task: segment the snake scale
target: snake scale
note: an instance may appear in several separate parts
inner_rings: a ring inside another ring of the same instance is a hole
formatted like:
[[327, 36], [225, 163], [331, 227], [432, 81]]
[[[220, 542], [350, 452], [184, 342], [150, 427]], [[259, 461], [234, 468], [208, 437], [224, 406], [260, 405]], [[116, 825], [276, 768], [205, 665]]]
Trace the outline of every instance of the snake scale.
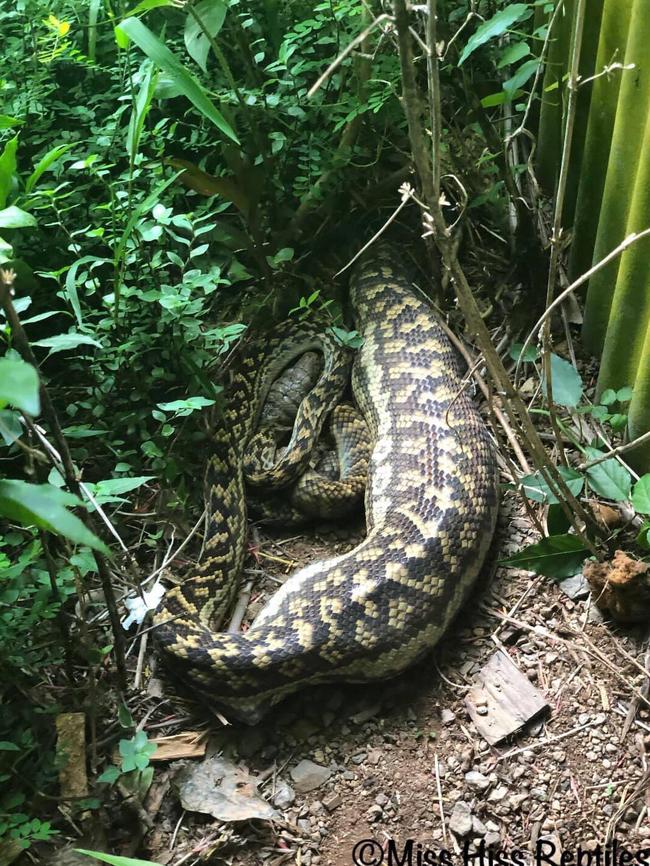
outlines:
[[[210, 467], [211, 520], [204, 559], [195, 573], [168, 593], [165, 607], [155, 615], [157, 641], [175, 669], [210, 701], [251, 724], [286, 695], [308, 685], [339, 680], [369, 681], [387, 678], [405, 669], [436, 644], [467, 596], [485, 558], [494, 531], [497, 509], [496, 463], [487, 430], [463, 383], [458, 357], [432, 308], [418, 296], [391, 251], [381, 248], [363, 259], [351, 281], [350, 295], [357, 329], [364, 341], [353, 363], [352, 392], [369, 428], [373, 443], [365, 499], [367, 533], [365, 539], [349, 553], [308, 565], [290, 576], [259, 614], [246, 634], [216, 631], [233, 599], [246, 550], [245, 451], [271, 380], [297, 353], [292, 335], [275, 337], [245, 356], [226, 393], [227, 407], [221, 423], [216, 425]], [[301, 406], [293, 444], [296, 451], [323, 423], [326, 389], [335, 403], [347, 373], [346, 359], [325, 360], [325, 371]], [[287, 455], [284, 468], [291, 477], [305, 458]], [[318, 345], [312, 338], [303, 341], [302, 352]], [[335, 383], [324, 390], [325, 380]]]

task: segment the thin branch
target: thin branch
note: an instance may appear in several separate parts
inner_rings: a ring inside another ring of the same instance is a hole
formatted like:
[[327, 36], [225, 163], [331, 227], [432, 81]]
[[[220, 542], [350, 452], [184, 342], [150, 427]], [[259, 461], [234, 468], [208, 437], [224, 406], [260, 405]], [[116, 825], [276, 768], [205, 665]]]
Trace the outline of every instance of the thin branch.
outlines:
[[322, 74], [312, 86], [307, 93], [308, 98], [313, 97], [318, 90], [329, 77], [353, 51], [360, 43], [362, 43], [379, 24], [391, 18], [386, 12], [379, 16], [366, 28], [356, 37], [352, 41], [335, 59]]
[[570, 294], [578, 289], [599, 271], [636, 242], [650, 235], [650, 227], [639, 232], [634, 232], [627, 236], [622, 242], [603, 258], [561, 292], [544, 312], [531, 330], [522, 347], [515, 371], [515, 384], [519, 367], [527, 349], [534, 337], [546, 320], [554, 311]]

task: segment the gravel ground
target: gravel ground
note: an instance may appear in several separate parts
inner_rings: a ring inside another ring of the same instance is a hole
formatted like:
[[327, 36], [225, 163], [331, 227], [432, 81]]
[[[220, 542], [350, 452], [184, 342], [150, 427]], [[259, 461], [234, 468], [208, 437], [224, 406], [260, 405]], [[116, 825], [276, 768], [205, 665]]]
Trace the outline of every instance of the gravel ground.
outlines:
[[[282, 814], [285, 823], [224, 825], [209, 818], [181, 812], [173, 793], [160, 799], [160, 787], [175, 770], [173, 763], [158, 779], [153, 793], [162, 803], [147, 841], [153, 856], [160, 864], [202, 863], [263, 864], [295, 863], [304, 866], [350, 866], [354, 854], [362, 865], [391, 864], [463, 863], [463, 852], [501, 849], [502, 862], [534, 862], [535, 851], [547, 853], [552, 861], [550, 843], [567, 852], [595, 852], [613, 838], [633, 853], [650, 845], [648, 762], [650, 719], [647, 709], [639, 709], [628, 732], [624, 733], [625, 715], [635, 692], [643, 688], [644, 635], [605, 623], [587, 599], [572, 599], [550, 580], [499, 567], [489, 585], [479, 586], [449, 636], [430, 658], [394, 681], [364, 686], [320, 687], [289, 698], [257, 727], [226, 726], [211, 735], [209, 752], [222, 753], [260, 776], [260, 791]], [[497, 649], [503, 649], [548, 701], [549, 711], [503, 745], [491, 746], [475, 731], [463, 699], [479, 670]], [[251, 575], [264, 576], [247, 613], [251, 618], [282, 575], [307, 561], [347, 549], [357, 541], [359, 528], [350, 532], [304, 536], [283, 541], [262, 539], [252, 563]], [[532, 536], [527, 523], [507, 502], [502, 510], [499, 557], [521, 547]]]

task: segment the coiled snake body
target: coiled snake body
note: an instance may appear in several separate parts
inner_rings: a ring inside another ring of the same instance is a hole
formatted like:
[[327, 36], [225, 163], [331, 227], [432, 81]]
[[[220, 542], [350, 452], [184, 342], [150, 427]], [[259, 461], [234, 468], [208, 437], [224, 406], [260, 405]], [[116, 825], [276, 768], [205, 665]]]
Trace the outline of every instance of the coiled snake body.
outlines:
[[[212, 517], [205, 559], [196, 574], [168, 594], [166, 606], [156, 617], [158, 642], [182, 674], [212, 700], [248, 722], [256, 721], [273, 703], [302, 686], [335, 680], [364, 681], [386, 678], [406, 668], [437, 642], [461, 605], [480, 570], [493, 535], [497, 508], [496, 465], [486, 428], [462, 383], [457, 357], [433, 310], [420, 298], [386, 251], [366, 259], [352, 280], [351, 295], [356, 327], [364, 340], [353, 366], [353, 392], [374, 440], [365, 497], [367, 537], [347, 554], [311, 564], [292, 575], [262, 610], [247, 633], [233, 634], [215, 631], [215, 622], [222, 619], [234, 595], [245, 552], [246, 519], [243, 470], [245, 451], [269, 383], [292, 354], [289, 337], [270, 342], [265, 360], [248, 355], [229, 389], [227, 414], [215, 433], [211, 486]], [[321, 382], [345, 380], [345, 362], [326, 361], [324, 373], [308, 397], [293, 441], [299, 453], [305, 429], [323, 424], [316, 408], [325, 402]], [[304, 460], [288, 456], [285, 465]]]

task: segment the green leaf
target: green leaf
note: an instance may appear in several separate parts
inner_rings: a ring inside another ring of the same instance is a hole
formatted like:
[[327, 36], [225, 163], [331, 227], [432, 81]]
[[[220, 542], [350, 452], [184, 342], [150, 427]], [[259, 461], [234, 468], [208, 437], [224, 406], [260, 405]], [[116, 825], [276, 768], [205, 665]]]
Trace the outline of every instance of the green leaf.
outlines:
[[567, 533], [570, 527], [570, 522], [562, 507], [558, 504], [551, 504], [548, 508], [546, 519], [546, 526], [549, 535], [559, 535]]
[[4, 405], [9, 404], [22, 411], [32, 416], [37, 416], [40, 412], [39, 378], [36, 368], [24, 361], [4, 358], [0, 358], [0, 404]]
[[16, 154], [18, 142], [18, 136], [15, 136], [7, 142], [0, 157], [0, 208], [4, 208], [10, 191], [12, 186], [14, 176], [16, 172]]
[[36, 526], [67, 538], [76, 543], [82, 544], [105, 553], [110, 553], [103, 542], [92, 533], [78, 517], [68, 510], [68, 507], [80, 506], [81, 502], [74, 496], [49, 484], [36, 485], [16, 480], [0, 480], [0, 514], [11, 520], [15, 520], [25, 526]]
[[100, 505], [108, 502], [125, 501], [120, 498], [122, 494], [129, 492], [141, 486], [154, 478], [156, 476], [143, 476], [139, 477], [110, 479], [87, 485], [94, 498]]
[[118, 767], [110, 766], [99, 776], [97, 780], [99, 783], [112, 784], [122, 775], [121, 771]]
[[161, 866], [161, 864], [152, 861], [137, 859], [115, 855], [111, 855], [84, 849], [75, 849], [76, 852], [86, 856], [93, 857], [101, 862], [109, 864], [109, 866]]
[[8, 741], [0, 741], [0, 751], [10, 751], [19, 752], [20, 748], [15, 743]]
[[8, 409], [0, 410], [0, 433], [7, 447], [20, 438], [23, 432], [19, 413]]
[[[210, 48], [210, 41], [192, 14], [188, 12], [184, 33], [184, 41], [188, 53], [204, 72], [207, 72], [207, 59]], [[223, 0], [203, 0], [193, 7], [207, 32], [213, 39], [219, 33], [225, 19], [227, 7]]]
[[646, 521], [640, 528], [635, 540], [638, 545], [645, 550], [650, 550], [650, 523]]
[[578, 572], [583, 562], [589, 555], [589, 550], [585, 548], [581, 540], [573, 535], [566, 534], [551, 536], [525, 548], [507, 559], [501, 560], [501, 564], [520, 568], [555, 579], [561, 579], [572, 576]]
[[459, 59], [458, 66], [462, 65], [469, 56], [479, 47], [488, 41], [503, 34], [516, 22], [529, 15], [531, 11], [527, 3], [517, 3], [508, 5], [478, 27], [476, 31], [470, 38], [464, 48]]
[[175, 1], [176, 0], [143, 0], [138, 5], [128, 12], [128, 16], [135, 16], [139, 14], [156, 8], [173, 6]]
[[133, 727], [134, 723], [132, 716], [127, 706], [123, 704], [120, 704], [118, 710], [118, 720], [120, 725], [125, 728], [129, 728]]
[[223, 116], [210, 99], [199, 83], [171, 52], [138, 18], [132, 17], [125, 19], [115, 30], [126, 35], [159, 67], [173, 78], [180, 87], [182, 92], [202, 114], [230, 139], [236, 143], [240, 143], [235, 133]]
[[0, 228], [7, 229], [16, 229], [37, 226], [37, 222], [33, 215], [16, 206], [12, 205], [0, 210]]
[[196, 396], [181, 400], [177, 400], [165, 403], [161, 403], [157, 404], [159, 408], [165, 412], [172, 412], [177, 414], [182, 417], [186, 416], [199, 409], [213, 405], [216, 401], [199, 396]]
[[538, 59], [532, 59], [522, 64], [516, 71], [514, 75], [503, 83], [503, 89], [511, 101], [519, 91], [536, 72], [542, 62]]
[[502, 54], [500, 59], [497, 64], [497, 68], [500, 69], [506, 66], [517, 62], [530, 54], [530, 48], [527, 42], [515, 42], [507, 47]]
[[0, 114], [0, 130], [5, 130], [21, 124], [24, 122], [17, 118], [8, 115]]
[[147, 68], [140, 86], [130, 118], [126, 142], [126, 149], [132, 165], [134, 164], [138, 151], [144, 123], [150, 109], [155, 90], [158, 73], [153, 63], [149, 61], [144, 61]]
[[61, 334], [39, 340], [32, 343], [32, 345], [50, 349], [50, 355], [59, 352], [76, 348], [81, 345], [90, 345], [102, 348], [101, 343], [89, 336], [77, 333], [69, 333], [67, 334]]
[[25, 189], [26, 193], [30, 193], [44, 172], [65, 153], [72, 147], [72, 144], [62, 144], [54, 147], [45, 154], [38, 163], [26, 182]]
[[[589, 484], [593, 491], [600, 496], [617, 501], [625, 501], [630, 499], [632, 475], [616, 459], [612, 458], [586, 469]], [[603, 453], [597, 449], [589, 447], [584, 450], [589, 460], [597, 459]]]
[[606, 389], [603, 393], [600, 398], [600, 403], [606, 406], [613, 404], [617, 399], [617, 393], [612, 389]]
[[509, 356], [514, 360], [518, 362], [531, 362], [537, 360], [540, 354], [538, 348], [533, 345], [528, 345], [523, 355], [521, 354], [524, 344], [520, 343], [513, 343], [509, 350]]
[[65, 281], [65, 286], [67, 297], [73, 310], [77, 322], [81, 327], [82, 321], [82, 315], [76, 283], [78, 269], [84, 265], [92, 263], [101, 264], [110, 261], [96, 256], [88, 255], [79, 259], [72, 264], [68, 270]]
[[633, 388], [629, 386], [625, 386], [616, 392], [616, 398], [619, 403], [624, 403], [628, 402], [632, 399], [633, 393]]
[[[543, 502], [549, 504], [557, 504], [560, 502], [539, 472], [525, 476], [520, 479], [525, 494], [527, 498], [537, 502]], [[578, 496], [581, 492], [584, 484], [584, 479], [582, 475], [571, 467], [559, 466], [558, 471], [565, 481], [569, 489], [574, 496]]]
[[[555, 354], [551, 354], [551, 367], [553, 402], [558, 405], [569, 407], [577, 406], [582, 396], [583, 386], [580, 375], [573, 365], [563, 358]], [[543, 391], [548, 397], [545, 378], [541, 382]]]
[[483, 108], [489, 108], [505, 104], [508, 99], [507, 94], [503, 91], [499, 91], [482, 98], [480, 102]]
[[643, 514], [650, 514], [650, 474], [645, 474], [635, 483], [632, 495], [632, 503], [636, 512]]

